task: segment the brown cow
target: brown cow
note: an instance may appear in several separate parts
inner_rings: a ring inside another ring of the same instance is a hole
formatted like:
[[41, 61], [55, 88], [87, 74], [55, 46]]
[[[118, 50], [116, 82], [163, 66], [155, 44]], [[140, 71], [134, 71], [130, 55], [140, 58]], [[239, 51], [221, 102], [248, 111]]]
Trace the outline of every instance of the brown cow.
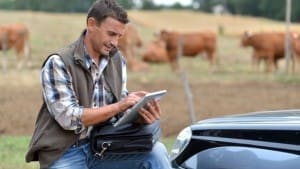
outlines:
[[126, 59], [128, 67], [129, 70], [134, 71], [146, 70], [148, 69], [148, 65], [134, 57], [136, 54], [136, 49], [142, 47], [142, 40], [136, 28], [132, 24], [128, 24], [124, 35], [119, 39], [118, 44], [118, 48], [119, 48]]
[[246, 31], [242, 36], [241, 40], [241, 44], [244, 48], [249, 46], [253, 48], [252, 60], [253, 66], [256, 70], [257, 72], [259, 65], [260, 60], [264, 60], [266, 65], [265, 72], [271, 72], [274, 66], [275, 70], [278, 70], [278, 60], [284, 58], [285, 54], [285, 33], [281, 32], [267, 32], [253, 33], [253, 34]]
[[[298, 33], [294, 33], [293, 36], [293, 54], [295, 62], [297, 61], [298, 65], [297, 63], [298, 67], [297, 65], [298, 68], [300, 64], [300, 34]], [[296, 72], [296, 67], [295, 70]]]
[[14, 24], [6, 25], [0, 27], [0, 40], [1, 38], [0, 48], [3, 52], [3, 59], [2, 63], [4, 70], [6, 67], [6, 63], [5, 59], [6, 51], [12, 48], [14, 48], [17, 56], [17, 68], [21, 68], [25, 58], [28, 62], [29, 56], [29, 32], [26, 26], [22, 24], [18, 23]]
[[142, 57], [145, 62], [158, 63], [165, 63], [169, 61], [168, 54], [166, 50], [166, 44], [163, 40], [159, 39], [156, 39], [149, 43], [145, 49], [143, 54]]
[[216, 47], [216, 37], [215, 33], [211, 32], [202, 32], [184, 33], [180, 33], [173, 31], [161, 30], [160, 33], [160, 38], [166, 43], [166, 47], [168, 54], [169, 60], [171, 64], [173, 70], [179, 69], [178, 68], [177, 56], [178, 54], [178, 44], [181, 37], [182, 49], [182, 55], [185, 56], [189, 57], [193, 57], [203, 52], [205, 53], [207, 58], [212, 66], [215, 65], [216, 61], [215, 55]]

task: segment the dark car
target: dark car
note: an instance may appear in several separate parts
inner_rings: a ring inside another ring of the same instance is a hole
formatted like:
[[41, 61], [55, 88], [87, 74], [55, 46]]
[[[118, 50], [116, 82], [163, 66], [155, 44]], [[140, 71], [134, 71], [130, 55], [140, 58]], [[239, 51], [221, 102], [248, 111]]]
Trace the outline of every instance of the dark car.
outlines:
[[300, 169], [300, 110], [278, 110], [274, 111], [256, 112], [252, 113], [215, 118], [201, 121], [187, 127], [180, 132], [175, 142], [170, 155], [173, 168], [200, 169]]

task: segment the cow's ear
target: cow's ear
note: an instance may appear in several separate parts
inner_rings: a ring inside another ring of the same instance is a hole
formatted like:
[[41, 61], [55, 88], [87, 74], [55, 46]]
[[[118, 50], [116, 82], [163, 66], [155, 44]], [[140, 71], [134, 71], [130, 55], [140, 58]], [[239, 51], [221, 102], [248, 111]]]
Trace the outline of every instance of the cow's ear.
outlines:
[[159, 37], [160, 33], [161, 35], [161, 30], [158, 30], [158, 29], [154, 31], [153, 35], [155, 38]]
[[167, 30], [165, 29], [161, 29], [160, 32], [161, 36], [162, 35], [167, 33]]
[[252, 32], [251, 32], [247, 30], [247, 31], [244, 32], [244, 36], [247, 37], [248, 37], [252, 36]]

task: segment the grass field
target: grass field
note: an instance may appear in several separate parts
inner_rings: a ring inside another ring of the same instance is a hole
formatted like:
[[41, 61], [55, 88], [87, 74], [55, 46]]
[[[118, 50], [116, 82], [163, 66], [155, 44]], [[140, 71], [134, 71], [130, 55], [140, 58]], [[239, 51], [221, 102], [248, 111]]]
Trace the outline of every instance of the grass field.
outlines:
[[38, 168], [38, 165], [34, 163], [28, 164], [25, 163], [25, 159], [24, 158], [27, 147], [29, 141], [29, 137], [27, 136], [0, 136], [0, 151], [1, 149], [0, 156], [1, 161], [0, 165], [0, 169], [31, 169]]
[[[217, 32], [221, 25], [224, 29], [224, 35], [218, 37], [218, 48], [217, 55], [220, 61], [220, 66], [218, 72], [210, 73], [208, 63], [202, 58], [189, 59], [183, 58], [180, 61], [182, 67], [185, 71], [194, 95], [195, 111], [200, 113], [196, 114], [197, 120], [234, 113], [271, 109], [288, 108], [300, 108], [299, 100], [300, 78], [299, 73], [295, 75], [286, 75], [285, 70], [285, 64], [284, 60], [280, 62], [280, 71], [276, 74], [268, 74], [253, 72], [251, 68], [251, 50], [239, 47], [239, 37], [245, 30], [258, 31], [285, 31], [285, 23], [261, 18], [234, 16], [218, 16], [189, 11], [134, 11], [129, 11], [129, 15], [132, 21], [137, 27], [143, 38], [145, 44], [151, 40], [153, 33], [159, 29], [164, 28], [182, 31], [194, 31], [210, 29]], [[0, 86], [2, 90], [0, 96], [0, 169], [29, 169], [38, 168], [37, 164], [25, 164], [24, 157], [30, 136], [33, 130], [35, 117], [41, 103], [41, 96], [39, 82], [39, 69], [43, 61], [51, 52], [75, 40], [85, 26], [85, 14], [59, 14], [38, 12], [0, 11], [0, 24], [22, 22], [30, 28], [30, 38], [32, 53], [32, 67], [21, 70], [15, 70], [15, 59], [13, 50], [8, 52], [8, 70], [0, 72]], [[185, 100], [181, 82], [177, 75], [171, 71], [169, 65], [165, 64], [158, 65], [150, 64], [149, 72], [129, 72], [129, 82], [128, 86], [130, 90], [139, 90], [144, 89], [153, 90], [163, 88], [168, 89], [168, 94], [161, 102], [162, 111], [167, 113], [162, 115], [163, 137], [162, 141], [170, 148], [176, 134], [185, 126], [189, 124], [189, 117], [183, 115], [188, 113], [185, 106]], [[300, 30], [300, 24], [292, 24], [291, 29]]]
[[[25, 163], [25, 158], [24, 160], [25, 153], [27, 150], [28, 143], [30, 138], [29, 136], [1, 136], [0, 134], [0, 151], [1, 149], [0, 156], [1, 161], [0, 165], [0, 169], [34, 169], [38, 168], [38, 163], [34, 162], [35, 163]], [[161, 140], [166, 146], [169, 151], [173, 143], [173, 137], [168, 137], [170, 138], [162, 138]]]
[[[261, 18], [257, 18], [237, 16], [227, 16], [211, 15], [203, 13], [190, 11], [172, 11], [168, 10], [156, 11], [134, 11], [129, 11], [129, 13], [132, 23], [136, 24], [143, 38], [146, 43], [151, 40], [154, 32], [160, 29], [169, 29], [184, 32], [192, 31], [211, 30], [217, 32], [220, 25], [224, 28], [224, 36], [218, 38], [218, 55], [224, 64], [237, 63], [244, 61], [248, 63], [251, 50], [240, 48], [239, 43], [239, 37], [246, 29], [253, 32], [262, 31], [285, 31], [285, 26], [283, 22], [274, 21]], [[52, 14], [40, 12], [36, 12], [0, 11], [0, 18], [1, 24], [6, 24], [10, 23], [21, 22], [28, 26], [31, 34], [32, 57], [34, 62], [34, 66], [39, 66], [41, 61], [45, 58], [47, 53], [54, 52], [54, 50], [63, 46], [71, 42], [77, 38], [85, 26], [85, 14]], [[291, 24], [291, 30], [300, 30], [300, 24]], [[12, 67], [15, 58], [8, 58]]]

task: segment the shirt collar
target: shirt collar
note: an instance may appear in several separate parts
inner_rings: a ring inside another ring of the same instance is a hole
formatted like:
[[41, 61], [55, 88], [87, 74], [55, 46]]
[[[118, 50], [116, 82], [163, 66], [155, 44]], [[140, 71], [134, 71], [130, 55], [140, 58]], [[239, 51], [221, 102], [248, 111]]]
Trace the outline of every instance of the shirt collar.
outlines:
[[[93, 59], [89, 56], [86, 50], [86, 47], [85, 49], [85, 53], [84, 51], [85, 55], [84, 60], [85, 64], [88, 69], [91, 69], [93, 64], [95, 65], [94, 68], [95, 66], [96, 68], [96, 64]], [[101, 57], [99, 61], [101, 63], [97, 64], [99, 65], [98, 70], [100, 73], [101, 75], [102, 73], [106, 67], [108, 63], [108, 57]]]

